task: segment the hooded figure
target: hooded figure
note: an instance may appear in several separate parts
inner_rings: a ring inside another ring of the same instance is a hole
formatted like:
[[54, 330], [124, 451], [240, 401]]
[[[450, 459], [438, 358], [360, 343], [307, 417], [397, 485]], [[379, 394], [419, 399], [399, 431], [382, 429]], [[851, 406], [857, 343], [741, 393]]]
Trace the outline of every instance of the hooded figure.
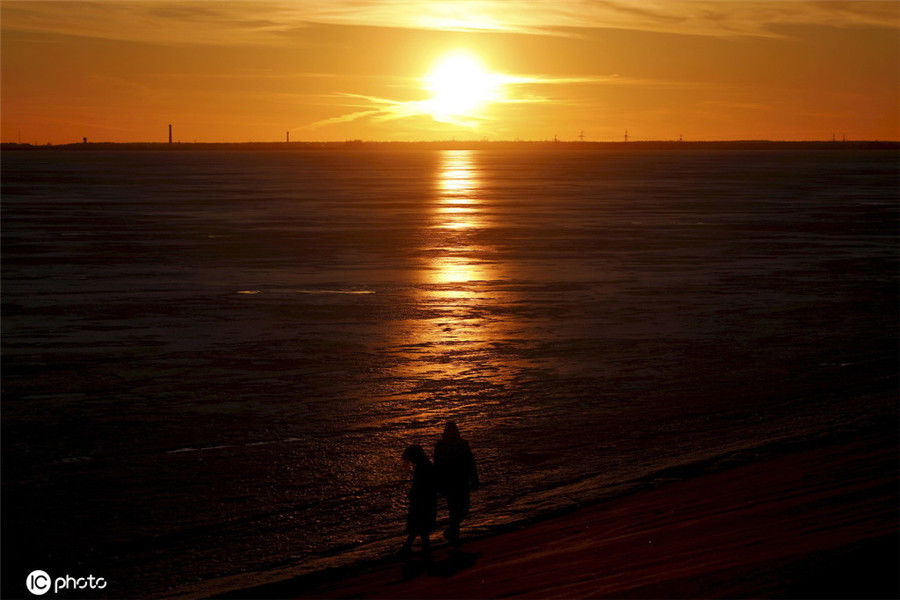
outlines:
[[447, 421], [442, 438], [435, 446], [434, 457], [438, 491], [446, 497], [449, 515], [449, 526], [443, 535], [455, 546], [459, 546], [459, 530], [461, 521], [469, 514], [470, 504], [469, 493], [479, 487], [477, 468], [468, 442], [461, 438], [458, 427], [454, 421]]
[[408, 553], [416, 536], [421, 536], [423, 552], [428, 552], [430, 548], [429, 534], [434, 528], [436, 521], [436, 494], [434, 468], [431, 462], [420, 445], [409, 445], [401, 457], [412, 464], [414, 468], [411, 487], [408, 494], [409, 499], [406, 532], [408, 537], [401, 552]]

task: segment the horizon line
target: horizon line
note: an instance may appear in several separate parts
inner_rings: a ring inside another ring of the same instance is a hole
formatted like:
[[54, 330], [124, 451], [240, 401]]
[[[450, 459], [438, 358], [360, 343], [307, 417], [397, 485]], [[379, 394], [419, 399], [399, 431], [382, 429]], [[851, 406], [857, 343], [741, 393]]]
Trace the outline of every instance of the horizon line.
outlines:
[[454, 139], [408, 140], [349, 139], [341, 140], [317, 140], [221, 141], [85, 141], [55, 143], [51, 142], [39, 143], [8, 141], [0, 142], [0, 147], [27, 147], [31, 148], [64, 147], [145, 145], [152, 146], [204, 146], [227, 145], [265, 145], [281, 147], [309, 145], [353, 145], [376, 144], [516, 144], [539, 144], [596, 145], [669, 144], [676, 145], [709, 144], [764, 143], [804, 143], [830, 145], [869, 143], [890, 144], [900, 143], [900, 139], [789, 139], [744, 138], [740, 139], [703, 139], [693, 140], [671, 139], [588, 140], [566, 139], [538, 139], [532, 140], [510, 139]]

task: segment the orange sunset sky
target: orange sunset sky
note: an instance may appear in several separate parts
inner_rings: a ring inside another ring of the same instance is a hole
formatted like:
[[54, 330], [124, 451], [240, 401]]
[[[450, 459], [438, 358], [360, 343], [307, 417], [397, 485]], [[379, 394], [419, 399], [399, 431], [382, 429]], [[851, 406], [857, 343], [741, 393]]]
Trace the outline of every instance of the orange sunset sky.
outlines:
[[627, 128], [631, 139], [832, 139], [899, 139], [900, 119], [900, 2], [608, 0], [549, 1], [529, 0], [411, 2], [407, 0], [365, 1], [132, 1], [5, 1], [0, 2], [2, 33], [2, 140], [44, 144], [82, 141], [166, 141], [168, 124], [173, 122], [176, 141], [281, 141], [289, 129], [292, 141], [313, 140], [553, 139], [575, 139], [582, 129], [587, 140], [620, 140]]

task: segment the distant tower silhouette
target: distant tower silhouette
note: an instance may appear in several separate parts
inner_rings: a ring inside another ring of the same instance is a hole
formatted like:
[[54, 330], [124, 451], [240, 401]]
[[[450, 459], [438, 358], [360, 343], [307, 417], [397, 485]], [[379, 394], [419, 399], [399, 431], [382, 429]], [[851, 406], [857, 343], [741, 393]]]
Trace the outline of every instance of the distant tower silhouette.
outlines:
[[172, 124], [169, 124], [168, 127], [168, 143], [171, 144], [172, 144]]
[[679, 134], [679, 138], [678, 141], [681, 142], [683, 141], [683, 135], [681, 134]]
[[289, 143], [290, 141], [289, 136], [290, 132], [288, 131], [286, 131], [286, 143]]
[[584, 130], [581, 130], [579, 136], [578, 136], [580, 141], [583, 142], [585, 137], [583, 131]]
[[624, 135], [624, 142], [628, 142], [629, 137], [628, 132], [628, 131], [626, 128]]
[[87, 138], [85, 137], [83, 137], [83, 143], [86, 144], [87, 142]]

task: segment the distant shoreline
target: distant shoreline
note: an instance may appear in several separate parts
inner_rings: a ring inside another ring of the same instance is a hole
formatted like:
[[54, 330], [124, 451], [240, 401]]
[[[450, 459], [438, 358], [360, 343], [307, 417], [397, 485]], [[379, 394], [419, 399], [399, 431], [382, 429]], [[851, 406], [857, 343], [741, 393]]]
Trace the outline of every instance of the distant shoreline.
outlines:
[[790, 150], [859, 150], [863, 149], [900, 150], [900, 141], [781, 141], [759, 140], [731, 141], [627, 141], [604, 142], [580, 141], [401, 141], [372, 141], [351, 140], [340, 142], [177, 142], [173, 143], [159, 142], [96, 142], [36, 145], [31, 144], [5, 143], [0, 144], [0, 151], [30, 151], [53, 150], [86, 151], [92, 150], [131, 151], [249, 150], [266, 151], [315, 150], [321, 149], [336, 150], [354, 149], [365, 150], [394, 150], [398, 149], [447, 150], [505, 149], [526, 150], [530, 149], [629, 150], [760, 150], [767, 149]]

